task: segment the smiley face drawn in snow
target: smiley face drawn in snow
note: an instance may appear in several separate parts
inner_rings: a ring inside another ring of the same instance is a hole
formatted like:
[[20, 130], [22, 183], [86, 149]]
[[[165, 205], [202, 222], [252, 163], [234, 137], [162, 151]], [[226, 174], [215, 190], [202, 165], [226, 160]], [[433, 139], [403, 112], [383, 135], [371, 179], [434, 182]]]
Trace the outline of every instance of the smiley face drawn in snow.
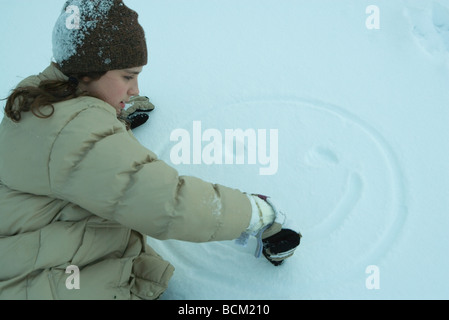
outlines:
[[[317, 279], [309, 279], [329, 284], [336, 275], [353, 274], [350, 270], [364, 272], [366, 266], [378, 263], [401, 232], [406, 216], [405, 190], [399, 164], [389, 144], [374, 128], [342, 108], [324, 102], [301, 99], [287, 100], [273, 100], [246, 101], [224, 106], [211, 106], [211, 111], [194, 115], [186, 120], [185, 129], [191, 128], [193, 121], [201, 121], [203, 128], [212, 128], [222, 132], [228, 129], [278, 129], [278, 171], [273, 176], [262, 176], [258, 174], [258, 167], [253, 165], [195, 165], [177, 166], [182, 172], [250, 192], [258, 192], [270, 195], [287, 215], [289, 222], [303, 233], [302, 249], [291, 259], [305, 259], [307, 265], [323, 268], [310, 273]], [[162, 159], [169, 159], [170, 144], [160, 155]], [[238, 177], [252, 177], [243, 179]]]

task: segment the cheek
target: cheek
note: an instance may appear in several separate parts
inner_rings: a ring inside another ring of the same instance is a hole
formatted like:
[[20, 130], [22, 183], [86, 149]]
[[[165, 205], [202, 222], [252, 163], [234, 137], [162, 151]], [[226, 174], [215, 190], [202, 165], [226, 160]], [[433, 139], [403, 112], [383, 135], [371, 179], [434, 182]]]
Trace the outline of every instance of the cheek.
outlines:
[[105, 81], [101, 83], [100, 83], [94, 88], [92, 93], [101, 99], [111, 104], [115, 104], [121, 101], [126, 90], [118, 81]]
[[107, 88], [108, 96], [114, 99], [121, 101], [126, 93], [127, 92], [127, 88], [123, 83], [123, 82], [119, 80], [115, 80], [107, 86]]

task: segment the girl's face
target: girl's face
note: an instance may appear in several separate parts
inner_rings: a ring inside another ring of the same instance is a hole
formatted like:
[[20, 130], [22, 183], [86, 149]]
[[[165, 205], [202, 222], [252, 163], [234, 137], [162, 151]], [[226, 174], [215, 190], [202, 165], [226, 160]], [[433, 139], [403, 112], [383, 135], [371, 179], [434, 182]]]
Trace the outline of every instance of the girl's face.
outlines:
[[108, 103], [116, 109], [117, 115], [121, 114], [121, 110], [125, 108], [125, 103], [129, 102], [130, 97], [135, 96], [139, 94], [138, 81], [138, 76], [144, 67], [134, 67], [134, 68], [119, 70], [115, 70], [109, 71], [97, 80], [92, 80], [86, 77], [80, 82], [82, 90], [87, 92], [91, 96], [98, 98]]

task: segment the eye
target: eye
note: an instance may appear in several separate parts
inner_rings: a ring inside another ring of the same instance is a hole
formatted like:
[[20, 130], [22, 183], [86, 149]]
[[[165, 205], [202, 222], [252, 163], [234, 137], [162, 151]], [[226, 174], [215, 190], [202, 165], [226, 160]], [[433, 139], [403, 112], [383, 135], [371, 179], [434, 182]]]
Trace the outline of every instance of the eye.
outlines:
[[129, 81], [133, 79], [135, 78], [132, 76], [124, 76], [124, 80], [125, 78], [128, 82]]

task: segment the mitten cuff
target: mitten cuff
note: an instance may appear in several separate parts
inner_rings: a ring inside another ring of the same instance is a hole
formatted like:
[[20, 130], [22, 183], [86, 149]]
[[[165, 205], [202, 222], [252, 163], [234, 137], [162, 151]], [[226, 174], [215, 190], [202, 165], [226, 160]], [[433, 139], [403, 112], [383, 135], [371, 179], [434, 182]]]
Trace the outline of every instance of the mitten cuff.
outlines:
[[250, 201], [252, 208], [252, 214], [249, 226], [247, 230], [250, 234], [256, 234], [262, 229], [267, 226], [272, 224], [275, 220], [276, 214], [272, 206], [265, 200], [261, 198], [257, 195], [247, 195]]
[[252, 209], [252, 213], [250, 222], [248, 227], [241, 235], [236, 241], [237, 244], [245, 246], [247, 243], [250, 236], [254, 236], [256, 237], [261, 234], [272, 225], [276, 218], [276, 211], [272, 205], [268, 202], [268, 198], [264, 196], [249, 194], [247, 194], [249, 200], [251, 204]]

